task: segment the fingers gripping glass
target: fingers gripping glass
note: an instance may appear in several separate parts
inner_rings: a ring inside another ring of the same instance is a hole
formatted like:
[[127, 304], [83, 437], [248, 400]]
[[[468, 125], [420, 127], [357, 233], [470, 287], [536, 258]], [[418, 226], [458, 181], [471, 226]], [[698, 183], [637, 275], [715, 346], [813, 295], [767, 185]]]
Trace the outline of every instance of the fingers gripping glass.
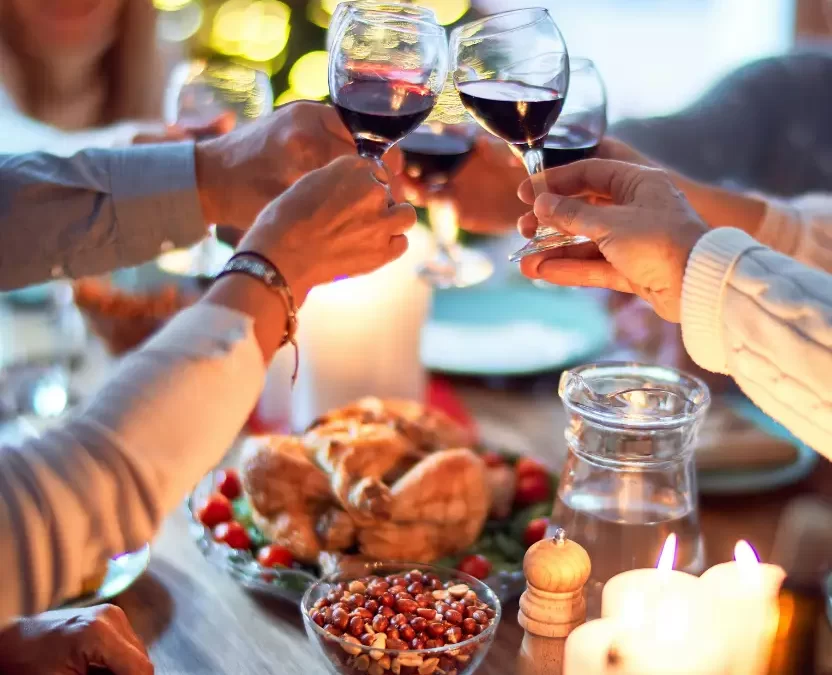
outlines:
[[[515, 153], [521, 157], [531, 177], [536, 195], [545, 192], [545, 180], [540, 175], [544, 168], [544, 141], [562, 111], [569, 84], [570, 67], [566, 45], [554, 21], [545, 9], [535, 8], [501, 13], [456, 28], [451, 35], [451, 70], [463, 104], [484, 129], [507, 142]], [[569, 237], [550, 227], [540, 226], [535, 237], [522, 249], [509, 258], [514, 261], [532, 253], [587, 241], [585, 237]]]
[[379, 161], [389, 148], [418, 127], [429, 115], [444, 84], [447, 72], [447, 41], [444, 29], [435, 24], [417, 19], [389, 14], [353, 11], [345, 16], [333, 41], [329, 57], [329, 82], [330, 96], [344, 123], [353, 136], [359, 155]]

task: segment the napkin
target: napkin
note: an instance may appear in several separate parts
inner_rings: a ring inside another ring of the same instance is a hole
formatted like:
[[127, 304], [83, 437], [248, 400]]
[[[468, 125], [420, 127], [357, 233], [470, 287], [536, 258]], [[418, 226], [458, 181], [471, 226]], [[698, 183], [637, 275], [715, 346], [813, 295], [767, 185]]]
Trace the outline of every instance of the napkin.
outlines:
[[714, 470], [743, 470], [787, 466], [798, 460], [798, 448], [791, 441], [772, 436], [760, 429], [751, 421], [742, 416], [730, 407], [712, 409], [706, 418], [695, 453], [696, 469], [707, 471]]

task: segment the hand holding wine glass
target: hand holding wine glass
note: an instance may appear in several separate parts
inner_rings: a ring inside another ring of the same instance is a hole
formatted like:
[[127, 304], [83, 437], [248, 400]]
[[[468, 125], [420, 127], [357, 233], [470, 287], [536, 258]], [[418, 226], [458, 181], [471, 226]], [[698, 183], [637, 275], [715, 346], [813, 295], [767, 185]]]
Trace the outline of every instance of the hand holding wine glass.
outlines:
[[[463, 103], [476, 120], [489, 132], [506, 141], [523, 160], [532, 179], [543, 170], [543, 150], [545, 138], [561, 113], [569, 83], [569, 59], [564, 41], [556, 25], [547, 11], [541, 7], [500, 13], [456, 28], [451, 35], [452, 73]], [[566, 237], [552, 228], [541, 227], [532, 242], [511, 257], [514, 262], [534, 252], [586, 241], [580, 237]]]

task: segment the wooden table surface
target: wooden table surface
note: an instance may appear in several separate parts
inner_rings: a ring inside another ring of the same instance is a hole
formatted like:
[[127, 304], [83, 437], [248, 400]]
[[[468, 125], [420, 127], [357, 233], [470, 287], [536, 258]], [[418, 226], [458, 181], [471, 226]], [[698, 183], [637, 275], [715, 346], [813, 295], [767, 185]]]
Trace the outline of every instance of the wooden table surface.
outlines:
[[[137, 631], [147, 644], [159, 675], [310, 673], [326, 672], [307, 639], [296, 607], [246, 593], [235, 581], [206, 561], [190, 539], [186, 514], [182, 508], [168, 518], [154, 545], [149, 571], [118, 600]], [[793, 497], [812, 493], [832, 499], [832, 464], [822, 460], [811, 476], [798, 485], [766, 495], [701, 500], [701, 517], [709, 565], [731, 559], [734, 542], [741, 538], [750, 540], [766, 560], [770, 553], [780, 513]], [[563, 413], [555, 395], [520, 395], [466, 388], [460, 392], [477, 418], [483, 437], [502, 447], [537, 457], [554, 466], [559, 465], [565, 451], [562, 435]], [[523, 634], [516, 621], [517, 602], [507, 605], [495, 644], [479, 673], [497, 675], [513, 672], [514, 659]]]

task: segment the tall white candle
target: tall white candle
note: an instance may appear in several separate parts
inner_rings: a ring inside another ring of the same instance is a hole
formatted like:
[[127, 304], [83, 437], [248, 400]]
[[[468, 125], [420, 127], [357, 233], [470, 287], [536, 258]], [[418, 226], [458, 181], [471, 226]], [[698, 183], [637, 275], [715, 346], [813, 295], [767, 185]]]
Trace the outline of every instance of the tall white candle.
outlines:
[[[563, 675], [606, 675], [608, 671], [610, 652], [617, 633], [617, 626], [614, 620], [608, 619], [598, 619], [583, 624], [570, 633], [565, 643]], [[613, 668], [609, 668], [609, 672], [616, 672]]]
[[[293, 363], [288, 349], [279, 355], [269, 373], [263, 399], [258, 409], [259, 416], [268, 424], [289, 417], [292, 430], [300, 431], [323, 413], [367, 395], [389, 398], [424, 399], [426, 376], [420, 360], [420, 338], [422, 327], [428, 316], [431, 292], [429, 287], [417, 277], [418, 266], [430, 255], [431, 239], [425, 228], [417, 227], [408, 233], [409, 249], [403, 257], [370, 274], [339, 281], [313, 289], [299, 313], [300, 373], [294, 390], [290, 395], [289, 380]], [[291, 395], [291, 409], [287, 410], [286, 401]]]
[[754, 550], [746, 541], [739, 541], [735, 548], [735, 561], [717, 565], [704, 572], [700, 581], [711, 602], [711, 621], [725, 637], [730, 647], [728, 657], [732, 675], [760, 675], [766, 672], [772, 641], [779, 617], [777, 598], [785, 575], [784, 570], [776, 565], [760, 563]]

